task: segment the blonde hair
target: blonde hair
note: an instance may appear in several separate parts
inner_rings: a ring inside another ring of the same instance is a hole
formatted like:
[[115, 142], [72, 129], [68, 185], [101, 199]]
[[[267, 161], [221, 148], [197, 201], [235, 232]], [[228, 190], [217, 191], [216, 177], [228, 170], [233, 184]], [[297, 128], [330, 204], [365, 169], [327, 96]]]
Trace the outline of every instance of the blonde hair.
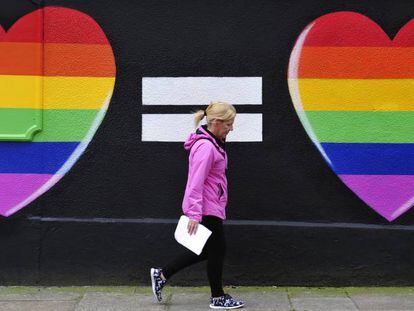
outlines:
[[217, 101], [215, 102], [211, 101], [206, 110], [199, 110], [193, 114], [196, 129], [205, 116], [207, 117], [207, 123], [210, 124], [214, 120], [228, 121], [234, 119], [236, 116], [236, 109], [231, 104], [224, 102]]

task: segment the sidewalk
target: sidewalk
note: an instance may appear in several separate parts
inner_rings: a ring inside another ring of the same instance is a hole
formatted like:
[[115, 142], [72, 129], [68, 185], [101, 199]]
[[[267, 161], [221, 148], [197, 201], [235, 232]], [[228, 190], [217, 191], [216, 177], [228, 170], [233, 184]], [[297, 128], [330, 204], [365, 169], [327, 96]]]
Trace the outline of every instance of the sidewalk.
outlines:
[[[53, 311], [90, 311], [95, 310], [110, 311], [143, 310], [147, 311], [158, 310], [175, 310], [179, 311], [194, 310], [212, 310], [208, 307], [209, 295], [209, 289], [205, 287], [186, 288], [180, 287], [169, 287], [164, 290], [164, 303], [160, 304], [154, 303], [150, 287], [52, 287], [48, 288], [40, 287], [0, 287], [0, 311]], [[243, 310], [262, 310], [305, 311], [318, 310], [334, 311], [345, 310], [385, 310], [389, 311], [414, 310], [414, 288], [410, 287], [392, 288], [308, 288], [286, 287], [240, 287], [236, 288], [226, 288], [226, 291], [238, 298], [245, 300], [246, 306]]]

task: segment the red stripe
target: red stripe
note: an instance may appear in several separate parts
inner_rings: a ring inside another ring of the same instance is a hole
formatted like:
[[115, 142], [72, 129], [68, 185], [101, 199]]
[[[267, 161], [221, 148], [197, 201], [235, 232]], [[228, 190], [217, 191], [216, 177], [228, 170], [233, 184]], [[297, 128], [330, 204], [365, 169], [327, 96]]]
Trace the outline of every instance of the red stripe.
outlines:
[[98, 24], [88, 15], [77, 10], [60, 7], [44, 7], [45, 29], [45, 35], [44, 37], [45, 43], [65, 43], [96, 44], [109, 44], [109, 43], [104, 33]]
[[42, 42], [43, 14], [43, 10], [39, 9], [24, 16], [17, 20], [7, 32], [0, 26], [1, 29], [0, 34], [0, 41], [9, 42]]
[[[21, 18], [5, 33], [2, 28], [0, 32], [0, 40], [4, 42], [42, 42], [44, 37], [44, 43], [67, 43], [90, 44], [109, 44], [108, 40], [99, 25], [88, 15], [77, 10], [60, 7], [45, 7], [47, 8], [37, 10], [26, 15]], [[44, 16], [44, 34], [42, 33], [43, 27], [43, 14]]]
[[347, 47], [363, 46], [367, 47], [382, 46], [401, 46], [403, 47], [414, 46], [414, 19], [410, 20], [399, 32], [394, 41], [391, 40], [381, 27], [369, 18], [361, 14], [353, 12], [347, 12], [343, 11], [325, 15], [317, 19], [309, 25], [310, 29], [308, 34], [305, 39], [304, 46], [338, 46]]
[[394, 45], [397, 46], [414, 46], [414, 18], [413, 18], [406, 24], [400, 29], [393, 41]]

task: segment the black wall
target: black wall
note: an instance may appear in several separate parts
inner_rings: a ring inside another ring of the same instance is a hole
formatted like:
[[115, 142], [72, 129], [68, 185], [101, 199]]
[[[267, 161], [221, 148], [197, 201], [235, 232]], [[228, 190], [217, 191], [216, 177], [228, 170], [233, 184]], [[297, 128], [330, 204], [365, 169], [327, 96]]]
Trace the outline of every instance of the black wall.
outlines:
[[[72, 169], [58, 184], [31, 204], [13, 216], [0, 219], [0, 285], [65, 285], [110, 284], [116, 285], [149, 284], [148, 269], [153, 265], [162, 265], [175, 253], [178, 246], [173, 239], [174, 223], [142, 223], [141, 218], [179, 219], [187, 171], [187, 156], [181, 143], [141, 143], [141, 113], [186, 113], [198, 107], [142, 107], [141, 102], [141, 78], [155, 76], [258, 76], [263, 78], [263, 107], [236, 106], [239, 112], [263, 112], [263, 143], [229, 143], [227, 148], [229, 157], [229, 195], [228, 218], [232, 220], [262, 220], [274, 222], [249, 224], [245, 222], [226, 225], [228, 250], [224, 279], [226, 284], [321, 285], [414, 285], [414, 261], [412, 247], [414, 240], [414, 212], [410, 211], [390, 224], [367, 206], [341, 182], [324, 161], [305, 132], [293, 108], [286, 81], [289, 56], [297, 37], [308, 23], [321, 15], [342, 10], [358, 11], [376, 22], [392, 37], [414, 16], [414, 7], [410, 1], [205, 1], [45, 0], [43, 5], [59, 5], [80, 10], [92, 16], [105, 31], [114, 51], [117, 67], [116, 87], [108, 113], [89, 147]], [[0, 23], [7, 29], [20, 17], [38, 7], [38, 1], [2, 0], [0, 6]], [[207, 284], [203, 264], [199, 264], [174, 277], [173, 284]], [[81, 219], [104, 218], [101, 222]], [[49, 217], [63, 217], [52, 221], [46, 221]], [[128, 224], [124, 219], [139, 219]]]

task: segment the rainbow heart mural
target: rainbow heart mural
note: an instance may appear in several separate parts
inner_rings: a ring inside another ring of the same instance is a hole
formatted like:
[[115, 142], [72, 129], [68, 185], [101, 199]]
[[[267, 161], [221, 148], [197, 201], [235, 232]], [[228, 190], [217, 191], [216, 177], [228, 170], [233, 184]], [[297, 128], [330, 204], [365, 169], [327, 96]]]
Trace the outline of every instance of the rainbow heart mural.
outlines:
[[322, 16], [309, 24], [299, 36], [290, 57], [288, 76], [289, 89], [295, 109], [306, 131], [326, 161], [343, 182], [368, 205], [391, 222], [414, 205], [414, 20], [410, 20], [398, 33], [392, 41], [375, 22], [363, 15], [353, 12], [337, 12]]
[[60, 7], [45, 7], [20, 18], [6, 33], [0, 26], [0, 215], [9, 216], [24, 207], [53, 186], [66, 174], [86, 148], [105, 116], [112, 94], [115, 82], [115, 62], [111, 46], [99, 25], [89, 16], [79, 11]]

